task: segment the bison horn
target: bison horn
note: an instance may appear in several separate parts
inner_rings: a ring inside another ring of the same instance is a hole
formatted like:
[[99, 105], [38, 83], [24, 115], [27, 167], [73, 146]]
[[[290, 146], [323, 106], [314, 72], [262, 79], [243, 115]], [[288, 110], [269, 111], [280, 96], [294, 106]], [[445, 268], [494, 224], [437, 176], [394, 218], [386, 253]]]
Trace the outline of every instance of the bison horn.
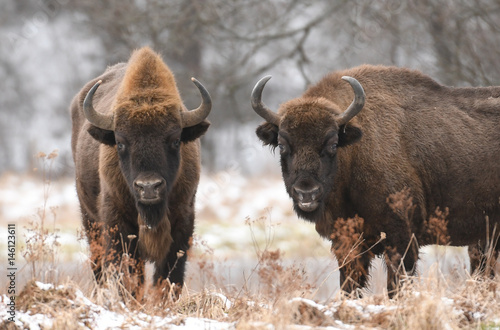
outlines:
[[263, 88], [271, 77], [272, 76], [268, 75], [259, 80], [252, 91], [251, 98], [252, 107], [256, 113], [268, 122], [277, 126], [279, 126], [280, 120], [280, 116], [276, 113], [269, 109], [261, 100]]
[[347, 76], [343, 76], [342, 79], [348, 82], [351, 86], [354, 92], [355, 96], [353, 101], [349, 107], [341, 114], [337, 117], [337, 121], [339, 126], [347, 124], [349, 121], [361, 111], [364, 105], [365, 101], [365, 93], [361, 85], [355, 78]]
[[185, 127], [190, 127], [198, 124], [204, 120], [209, 114], [211, 110], [212, 104], [210, 95], [204, 86], [195, 78], [190, 78], [199, 90], [202, 98], [202, 102], [200, 106], [196, 109], [189, 111], [185, 111], [181, 112], [182, 126]]
[[98, 80], [92, 87], [87, 94], [84, 100], [83, 105], [84, 114], [88, 121], [93, 125], [97, 127], [102, 129], [114, 131], [114, 122], [113, 115], [105, 115], [96, 111], [93, 106], [93, 97], [95, 92], [102, 82], [102, 80]]

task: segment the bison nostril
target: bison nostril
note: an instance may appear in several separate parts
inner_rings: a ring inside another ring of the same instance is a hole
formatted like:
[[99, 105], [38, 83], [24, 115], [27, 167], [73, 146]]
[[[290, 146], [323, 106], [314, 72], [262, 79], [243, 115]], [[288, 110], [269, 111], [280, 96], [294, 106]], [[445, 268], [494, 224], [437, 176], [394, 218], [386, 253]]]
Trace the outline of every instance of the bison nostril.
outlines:
[[159, 192], [161, 188], [165, 185], [165, 181], [162, 179], [153, 179], [151, 180], [136, 180], [134, 183], [134, 187], [136, 191], [140, 194], [141, 198], [148, 199], [153, 199], [158, 198]]
[[159, 190], [163, 185], [165, 181], [163, 180], [159, 180], [153, 183], [152, 184], [152, 188], [155, 190]]
[[302, 189], [297, 187], [293, 187], [293, 189], [299, 200], [299, 201], [303, 201], [305, 198], [309, 200], [316, 200], [320, 192], [320, 187], [316, 186], [310, 189]]
[[156, 180], [137, 180], [134, 182], [135, 186], [141, 189], [157, 188], [163, 184], [163, 180], [158, 179]]

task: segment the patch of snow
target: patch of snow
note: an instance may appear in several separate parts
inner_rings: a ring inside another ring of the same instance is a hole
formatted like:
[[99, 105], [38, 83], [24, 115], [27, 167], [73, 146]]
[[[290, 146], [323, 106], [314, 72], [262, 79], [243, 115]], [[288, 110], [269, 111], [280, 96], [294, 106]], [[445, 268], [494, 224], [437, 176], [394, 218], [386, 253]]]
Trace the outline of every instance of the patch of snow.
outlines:
[[15, 323], [18, 327], [22, 329], [27, 328], [31, 330], [35, 330], [52, 328], [53, 324], [52, 319], [45, 315], [41, 314], [37, 314], [31, 315], [29, 313], [23, 313], [17, 312], [18, 314]]
[[222, 322], [204, 318], [196, 318], [188, 317], [183, 320], [181, 325], [178, 326], [169, 324], [169, 329], [211, 329], [215, 330], [234, 329], [234, 323], [230, 323]]
[[394, 310], [398, 308], [395, 306], [376, 305], [367, 305], [366, 307], [365, 305], [365, 310], [369, 313], [374, 314], [378, 314], [388, 310]]
[[326, 309], [326, 306], [319, 304], [312, 300], [299, 297], [297, 297], [292, 299], [291, 298], [291, 302], [302, 302], [321, 311], [322, 311]]
[[35, 283], [41, 290], [45, 290], [45, 291], [53, 289], [55, 287], [51, 284], [48, 284], [37, 281]]
[[480, 320], [483, 316], [484, 318], [484, 314], [479, 312], [474, 312], [472, 315], [475, 320]]
[[355, 329], [356, 327], [357, 326], [351, 325], [346, 324], [339, 320], [335, 320], [335, 325], [336, 323], [339, 327], [339, 329]]
[[229, 310], [232, 306], [232, 304], [230, 300], [224, 295], [221, 293], [211, 293], [211, 295], [218, 298], [223, 302], [225, 306], [224, 309], [225, 311]]

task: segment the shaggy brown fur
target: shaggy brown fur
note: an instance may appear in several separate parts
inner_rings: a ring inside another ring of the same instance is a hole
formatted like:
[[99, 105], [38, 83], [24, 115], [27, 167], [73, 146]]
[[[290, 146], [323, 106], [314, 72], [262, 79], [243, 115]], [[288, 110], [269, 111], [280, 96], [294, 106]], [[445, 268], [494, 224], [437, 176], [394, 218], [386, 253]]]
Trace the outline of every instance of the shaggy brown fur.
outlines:
[[[185, 108], [178, 92], [173, 74], [158, 55], [148, 48], [143, 48], [133, 53], [128, 63], [123, 63], [110, 67], [100, 76], [87, 83], [75, 97], [71, 105], [72, 123], [72, 148], [76, 174], [76, 186], [81, 207], [83, 224], [91, 245], [100, 244], [101, 237], [106, 237], [104, 265], [108, 260], [119, 265], [124, 245], [137, 261], [150, 260], [156, 262], [155, 282], [166, 278], [182, 286], [187, 253], [179, 258], [178, 251], [187, 251], [194, 228], [194, 200], [200, 173], [200, 148], [197, 139], [207, 131], [209, 123], [204, 120], [191, 127], [183, 127], [180, 114]], [[93, 106], [98, 113], [114, 114], [114, 131], [98, 128], [86, 120], [83, 109], [83, 101], [89, 90], [99, 80], [103, 80], [93, 97]], [[154, 189], [156, 199], [144, 199], [140, 184], [159, 181], [159, 188]], [[100, 277], [103, 264], [100, 249], [92, 249], [96, 278]], [[110, 233], [105, 236], [102, 230]]]
[[[279, 127], [269, 123], [261, 124], [256, 133], [264, 143], [280, 148], [283, 177], [288, 192], [294, 201], [294, 206], [298, 215], [316, 224], [316, 229], [321, 236], [330, 238], [338, 218], [348, 219], [357, 216], [364, 218], [362, 233], [366, 249], [377, 242], [384, 231], [388, 237], [372, 250], [375, 254], [386, 254], [386, 260], [403, 260], [406, 273], [413, 274], [418, 256], [418, 245], [411, 239], [414, 234], [419, 245], [432, 244], [425, 232], [425, 224], [438, 208], [449, 209], [447, 232], [450, 238], [449, 244], [458, 246], [479, 244], [484, 251], [487, 233], [492, 234], [500, 222], [500, 87], [470, 88], [455, 88], [442, 86], [424, 74], [403, 68], [365, 65], [348, 70], [331, 73], [306, 91], [302, 97], [284, 103], [277, 112], [281, 115]], [[366, 93], [366, 102], [362, 111], [346, 125], [339, 127], [335, 118], [353, 101], [353, 92], [350, 85], [341, 80], [341, 76], [352, 76], [360, 82]], [[409, 219], [404, 219], [392, 210], [387, 203], [388, 196], [408, 188], [413, 206]], [[304, 211], [298, 205], [296, 188], [307, 189], [320, 186], [319, 205], [316, 209]], [[360, 257], [363, 270], [356, 283], [345, 287], [346, 291], [365, 286], [372, 254], [366, 253]], [[398, 282], [398, 277], [388, 263], [388, 290], [393, 292]], [[341, 282], [349, 275], [341, 270]], [[490, 217], [488, 229], [485, 216]], [[336, 256], [341, 260], [346, 256], [341, 254]], [[472, 265], [480, 265], [474, 259]]]

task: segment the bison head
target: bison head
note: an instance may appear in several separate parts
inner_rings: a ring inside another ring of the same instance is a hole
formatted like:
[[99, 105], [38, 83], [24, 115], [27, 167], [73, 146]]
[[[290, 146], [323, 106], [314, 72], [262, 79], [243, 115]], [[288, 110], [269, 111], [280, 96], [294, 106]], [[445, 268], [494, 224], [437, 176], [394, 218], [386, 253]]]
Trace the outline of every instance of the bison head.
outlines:
[[[211, 111], [211, 98], [204, 86], [193, 78], [194, 83], [201, 93], [202, 103], [197, 109], [189, 111], [184, 107], [177, 89], [173, 75], [158, 55], [147, 49], [141, 49], [133, 54], [127, 66], [124, 77], [114, 98], [111, 114], [104, 114], [104, 111], [95, 111], [93, 103], [99, 110], [99, 100], [110, 96], [95, 93], [102, 81], [97, 82], [89, 91], [84, 100], [84, 107], [85, 116], [91, 124], [88, 131], [99, 142], [113, 147], [112, 152], [104, 154], [105, 160], [104, 164], [116, 164], [111, 159], [118, 160], [120, 171], [113, 169], [108, 171], [124, 178], [135, 201], [138, 213], [148, 228], [156, 228], [167, 213], [169, 196], [178, 174], [182, 156], [182, 145], [196, 139], [205, 133], [209, 125], [205, 119]], [[123, 180], [112, 180], [112, 182], [123, 182]]]
[[287, 192], [293, 200], [295, 212], [301, 217], [314, 222], [322, 215], [327, 198], [334, 188], [337, 179], [338, 157], [339, 150], [359, 140], [361, 136], [361, 130], [349, 121], [360, 112], [364, 105], [365, 95], [362, 87], [358, 81], [351, 77], [341, 77], [350, 83], [354, 91], [354, 100], [345, 111], [341, 110], [337, 104], [323, 97], [303, 97], [291, 100], [281, 105], [278, 113], [273, 112], [262, 103], [261, 98], [264, 86], [271, 77], [267, 75], [257, 83], [252, 93], [252, 107], [266, 122], [257, 128], [257, 135], [264, 144], [279, 148], [282, 172]]

